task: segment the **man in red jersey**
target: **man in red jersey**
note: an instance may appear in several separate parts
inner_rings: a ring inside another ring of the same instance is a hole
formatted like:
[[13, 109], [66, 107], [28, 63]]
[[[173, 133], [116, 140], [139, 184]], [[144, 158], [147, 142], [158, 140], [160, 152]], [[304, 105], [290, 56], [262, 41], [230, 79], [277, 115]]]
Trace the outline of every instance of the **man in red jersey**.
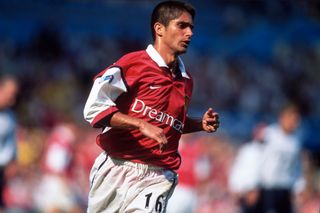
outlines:
[[196, 12], [191, 5], [177, 1], [166, 1], [159, 4], [154, 8], [151, 19], [151, 26], [154, 43], [143, 50], [126, 54], [115, 63], [97, 75], [84, 109], [84, 117], [93, 127], [103, 128], [103, 132], [98, 136], [96, 142], [105, 151], [96, 159], [90, 174], [91, 187], [89, 195], [88, 212], [165, 212], [167, 201], [171, 195], [177, 182], [177, 176], [175, 172], [180, 166], [181, 158], [178, 152], [178, 144], [181, 134], [199, 131], [215, 132], [219, 126], [219, 116], [210, 108], [205, 112], [202, 119], [192, 119], [186, 115], [192, 92], [193, 83], [190, 74], [186, 72], [184, 65], [179, 55], [186, 52], [193, 34], [193, 20]]

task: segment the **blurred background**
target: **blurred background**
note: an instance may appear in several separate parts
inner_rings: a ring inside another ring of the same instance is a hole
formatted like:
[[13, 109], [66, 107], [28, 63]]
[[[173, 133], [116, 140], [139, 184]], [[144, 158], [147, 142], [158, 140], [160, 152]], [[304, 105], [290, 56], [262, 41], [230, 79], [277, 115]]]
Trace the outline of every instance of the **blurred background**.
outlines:
[[[83, 120], [82, 111], [91, 87], [93, 77], [124, 54], [136, 50], [145, 49], [148, 44], [152, 42], [149, 24], [149, 18], [153, 8], [159, 1], [153, 0], [25, 0], [0, 0], [0, 73], [14, 75], [19, 79], [20, 89], [14, 109], [18, 121], [17, 142], [17, 162], [7, 171], [7, 186], [4, 192], [8, 212], [84, 212], [89, 185], [88, 174], [94, 160], [100, 151], [95, 142], [95, 137], [101, 131], [93, 129]], [[304, 174], [308, 172], [307, 184], [296, 188], [295, 207], [299, 212], [310, 212], [315, 209], [319, 210], [320, 166], [320, 2], [315, 0], [276, 0], [260, 1], [222, 0], [212, 1], [190, 0], [197, 10], [193, 40], [186, 55], [182, 56], [187, 68], [194, 78], [195, 86], [189, 114], [199, 116], [210, 106], [220, 114], [221, 126], [218, 132], [213, 135], [198, 133], [188, 138], [192, 147], [197, 143], [203, 148], [194, 148], [198, 154], [186, 153], [185, 159], [193, 159], [191, 163], [205, 158], [208, 163], [196, 164], [196, 179], [187, 184], [195, 190], [199, 201], [194, 212], [239, 212], [239, 206], [230, 192], [228, 184], [229, 172], [239, 147], [251, 139], [254, 127], [260, 122], [271, 123], [276, 121], [279, 108], [288, 101], [296, 103], [300, 107], [302, 115], [302, 122], [299, 128], [302, 136]], [[182, 180], [185, 171], [181, 169]]]

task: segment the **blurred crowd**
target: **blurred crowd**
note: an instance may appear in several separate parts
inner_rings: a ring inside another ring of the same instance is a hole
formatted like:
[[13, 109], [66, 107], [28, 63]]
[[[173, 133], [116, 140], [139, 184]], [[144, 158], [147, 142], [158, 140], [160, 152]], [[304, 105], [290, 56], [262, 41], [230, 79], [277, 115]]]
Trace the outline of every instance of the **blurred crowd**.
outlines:
[[[309, 212], [317, 207], [319, 211], [320, 169], [320, 145], [319, 141], [320, 117], [320, 13], [318, 2], [312, 0], [303, 2], [296, 1], [256, 1], [242, 4], [237, 1], [219, 1], [215, 2], [194, 1], [197, 11], [194, 42], [187, 54], [182, 56], [195, 81], [194, 95], [191, 104], [191, 110], [197, 113], [211, 106], [221, 114], [221, 127], [218, 133], [212, 136], [200, 133], [192, 136], [187, 135], [181, 141], [181, 151], [184, 162], [179, 172], [181, 183], [193, 188], [198, 200], [194, 205], [195, 212], [240, 212], [240, 206], [232, 193], [228, 184], [231, 167], [237, 155], [239, 147], [251, 138], [252, 131], [258, 122], [273, 122], [281, 105], [289, 101], [296, 103], [300, 107], [302, 114], [303, 150], [305, 151], [302, 159], [304, 182], [295, 188], [294, 205], [299, 212]], [[130, 1], [98, 1], [93, 4], [83, 1], [59, 1], [47, 2], [35, 1], [34, 10], [22, 2], [12, 1], [1, 1], [0, 6], [0, 73], [16, 75], [20, 86], [16, 104], [13, 109], [16, 114], [18, 126], [17, 135], [17, 161], [6, 169], [7, 186], [4, 192], [8, 212], [84, 212], [89, 184], [88, 174], [94, 159], [100, 151], [95, 144], [95, 137], [100, 130], [93, 129], [86, 124], [82, 115], [83, 107], [91, 86], [93, 76], [127, 52], [146, 48], [150, 34], [147, 27], [142, 34], [138, 23], [125, 24], [121, 12], [125, 6], [132, 6], [135, 10], [133, 20], [145, 19], [156, 1], [139, 1], [135, 4]], [[78, 24], [64, 14], [71, 13], [82, 17]], [[100, 34], [93, 30], [90, 25], [105, 27], [105, 31]], [[47, 18], [57, 11], [61, 13], [56, 22]], [[15, 32], [10, 33], [9, 25], [15, 27]], [[112, 14], [100, 12], [114, 10]], [[23, 30], [30, 33], [23, 36]], [[85, 13], [83, 7], [90, 11]], [[120, 29], [112, 27], [117, 24]], [[47, 22], [41, 20], [42, 15]], [[51, 7], [59, 10], [50, 10]]]

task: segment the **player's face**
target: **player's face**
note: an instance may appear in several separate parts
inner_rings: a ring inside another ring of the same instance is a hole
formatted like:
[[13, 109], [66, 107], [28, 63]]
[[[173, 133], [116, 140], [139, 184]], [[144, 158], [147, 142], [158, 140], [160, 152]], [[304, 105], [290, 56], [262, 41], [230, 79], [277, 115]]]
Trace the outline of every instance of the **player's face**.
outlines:
[[170, 21], [168, 26], [165, 29], [163, 36], [163, 41], [170, 49], [173, 53], [178, 55], [186, 52], [187, 49], [191, 40], [191, 38], [193, 34], [193, 23], [191, 15], [187, 12], [183, 12], [179, 18]]
[[12, 106], [15, 102], [15, 98], [17, 93], [18, 87], [15, 81], [9, 80], [8, 80], [4, 82], [3, 85], [0, 86], [0, 109]]
[[292, 111], [288, 111], [286, 112], [285, 112], [281, 115], [280, 120], [281, 125], [285, 132], [291, 133], [295, 131], [299, 125], [300, 121], [300, 115], [297, 113]]

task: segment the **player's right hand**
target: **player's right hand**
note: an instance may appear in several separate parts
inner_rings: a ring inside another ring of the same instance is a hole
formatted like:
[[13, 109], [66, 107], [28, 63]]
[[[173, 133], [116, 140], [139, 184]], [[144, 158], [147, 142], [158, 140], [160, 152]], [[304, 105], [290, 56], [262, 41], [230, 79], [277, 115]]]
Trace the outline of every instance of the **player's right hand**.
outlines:
[[139, 125], [139, 129], [141, 133], [145, 136], [155, 140], [159, 143], [160, 151], [161, 153], [164, 149], [164, 148], [168, 141], [167, 140], [164, 133], [163, 129], [160, 128], [149, 123], [145, 121], [141, 120], [140, 124]]

